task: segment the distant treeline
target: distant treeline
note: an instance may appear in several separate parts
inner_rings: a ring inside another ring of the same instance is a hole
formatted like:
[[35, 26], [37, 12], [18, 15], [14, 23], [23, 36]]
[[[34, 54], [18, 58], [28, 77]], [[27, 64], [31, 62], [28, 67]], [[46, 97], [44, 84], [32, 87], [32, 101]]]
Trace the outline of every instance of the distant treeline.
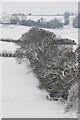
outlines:
[[[59, 19], [56, 18], [49, 21], [44, 21], [43, 17], [40, 18], [40, 19], [36, 21], [29, 19], [21, 19], [23, 20], [13, 18], [12, 20], [11, 18], [8, 24], [11, 24], [16, 25], [17, 24], [27, 26], [32, 27], [36, 26], [34, 27], [47, 28], [53, 29], [58, 28], [62, 28], [65, 26], [63, 25], [68, 25], [69, 23], [69, 18], [65, 17], [64, 18], [64, 22], [63, 22]], [[72, 22], [72, 26], [75, 28], [80, 28], [80, 14], [75, 17], [74, 18]]]
[[59, 28], [63, 28], [63, 24], [60, 20], [56, 19], [55, 19], [48, 21], [44, 21], [43, 18], [39, 19], [38, 21], [30, 20], [23, 19], [23, 20], [16, 19], [12, 19], [10, 20], [10, 24], [18, 24], [26, 26], [30, 26], [28, 27], [33, 26], [44, 28], [52, 28], [50, 29]]
[[[73, 15], [75, 14], [70, 14], [69, 12], [65, 12], [63, 15], [63, 22], [62, 20], [57, 18], [53, 18], [52, 20], [46, 21], [44, 20], [44, 16], [43, 16], [39, 19], [36, 21], [31, 19], [27, 19], [27, 17], [23, 14], [12, 14], [12, 16], [6, 19], [6, 16], [5, 19], [3, 19], [0, 23], [3, 24], [11, 24], [16, 25], [16, 24], [32, 27], [47, 28], [52, 29], [59, 28], [57, 29], [61, 28], [65, 27], [64, 26], [69, 24], [70, 22], [70, 17], [71, 15], [74, 16], [72, 22], [72, 26], [75, 28], [80, 28], [80, 25], [78, 21], [80, 21], [80, 14], [79, 14], [76, 16]], [[31, 14], [28, 15], [31, 16]], [[60, 16], [59, 14], [58, 16]]]

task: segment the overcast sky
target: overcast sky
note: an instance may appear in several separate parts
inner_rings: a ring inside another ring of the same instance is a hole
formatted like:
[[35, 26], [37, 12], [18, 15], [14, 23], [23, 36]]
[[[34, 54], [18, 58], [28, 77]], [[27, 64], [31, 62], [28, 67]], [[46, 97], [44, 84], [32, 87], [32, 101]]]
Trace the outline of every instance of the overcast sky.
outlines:
[[24, 14], [32, 13], [33, 15], [42, 14], [50, 14], [48, 15], [55, 14], [59, 14], [57, 13], [61, 14], [65, 12], [65, 11], [72, 12], [77, 12], [78, 8], [78, 3], [76, 2], [42, 2], [44, 3], [38, 2], [29, 2], [31, 3], [27, 2], [3, 2], [2, 5], [2, 12], [6, 12], [7, 14], [18, 13], [26, 13]]

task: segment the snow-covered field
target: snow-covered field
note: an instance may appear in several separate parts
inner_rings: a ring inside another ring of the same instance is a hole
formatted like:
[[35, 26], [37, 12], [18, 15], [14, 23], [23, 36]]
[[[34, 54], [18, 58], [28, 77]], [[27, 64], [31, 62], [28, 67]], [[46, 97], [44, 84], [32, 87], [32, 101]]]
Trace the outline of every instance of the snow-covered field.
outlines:
[[[75, 41], [78, 45], [78, 29], [76, 28], [71, 27], [67, 26], [68, 27], [64, 27], [64, 29], [52, 29], [54, 30], [50, 29], [52, 30], [49, 29], [49, 31], [53, 32], [60, 37], [64, 38], [68, 38], [74, 40], [75, 40]], [[47, 28], [46, 30], [48, 30]]]
[[[1, 85], [0, 88], [2, 87], [2, 99], [1, 99], [0, 100], [0, 107], [2, 102], [2, 116], [5, 117], [11, 117], [11, 118], [15, 117], [32, 118], [30, 117], [39, 118], [74, 118], [76, 117], [75, 113], [71, 112], [67, 113], [64, 113], [64, 105], [58, 102], [46, 100], [45, 95], [45, 93], [41, 92], [37, 87], [38, 81], [35, 77], [32, 72], [28, 73], [29, 70], [30, 69], [25, 67], [25, 64], [18, 64], [14, 58], [0, 58], [0, 84], [2, 81], [2, 86]], [[21, 26], [17, 25], [18, 26], [12, 25], [0, 25], [0, 31], [2, 30], [2, 36], [0, 32], [0, 38], [11, 38], [16, 39], [20, 38], [21, 35], [29, 30], [30, 28], [25, 26]], [[66, 28], [57, 30], [59, 29], [49, 30], [63, 37], [65, 37], [73, 39], [77, 42], [78, 42], [78, 30], [74, 28], [73, 28], [66, 27]], [[16, 49], [16, 47], [14, 43], [5, 43], [0, 42], [0, 51], [3, 50], [14, 52]], [[1, 106], [0, 108], [0, 114], [1, 112]], [[1, 95], [0, 94], [0, 99], [1, 97]]]
[[[8, 38], [15, 39], [15, 40], [21, 37], [22, 34], [26, 32], [30, 29], [30, 27], [18, 25], [0, 25], [0, 38]], [[62, 28], [64, 29], [45, 29], [50, 31], [53, 32], [59, 36], [61, 36], [63, 38], [69, 38], [75, 40], [75, 42], [79, 43], [78, 42], [78, 29], [76, 28], [70, 27], [72, 26], [68, 26], [66, 27]]]
[[[16, 25], [0, 25], [0, 38], [9, 38], [17, 40], [18, 39], [22, 36], [21, 35], [28, 31], [30, 28], [31, 27]], [[77, 44], [78, 46], [78, 29], [76, 28], [71, 27], [67, 26], [68, 27], [64, 27], [64, 29], [46, 29], [44, 30], [48, 30], [52, 32], [53, 32], [60, 37], [65, 38], [69, 38], [75, 40], [75, 41]], [[7, 51], [11, 51], [15, 50], [15, 45], [12, 45], [11, 48], [8, 42], [7, 46], [8, 44], [8, 48], [6, 45], [6, 43], [4, 43], [0, 42], [0, 51], [1, 49], [6, 50], [6, 46], [7, 48]], [[12, 44], [14, 43], [9, 43], [11, 44]], [[76, 46], [73, 47], [76, 48]]]
[[37, 87], [37, 80], [33, 74], [31, 71], [31, 73], [27, 73], [28, 71], [29, 70], [25, 68], [24, 64], [18, 65], [20, 64], [17, 64], [15, 59], [13, 58], [3, 58], [2, 61], [2, 97], [3, 95], [2, 104], [3, 105], [2, 112], [2, 116], [7, 118], [10, 117], [23, 117], [28, 118], [32, 117], [37, 118], [37, 117], [42, 118], [66, 118], [71, 117], [69, 118], [76, 117], [76, 115], [74, 114], [71, 115], [71, 113], [64, 113], [64, 105], [56, 102], [54, 101], [51, 102], [51, 101], [46, 100], [45, 95], [44, 93], [40, 91]]
[[[26, 32], [31, 28], [29, 27], [17, 25], [0, 25], [0, 38], [8, 38], [15, 39], [15, 40], [21, 37], [22, 34]], [[2, 31], [2, 32], [1, 33], [1, 31]]]
[[4, 51], [9, 52], [13, 52], [11, 53], [15, 52], [16, 48], [16, 45], [13, 43], [0, 42], [0, 54], [2, 52], [6, 52]]

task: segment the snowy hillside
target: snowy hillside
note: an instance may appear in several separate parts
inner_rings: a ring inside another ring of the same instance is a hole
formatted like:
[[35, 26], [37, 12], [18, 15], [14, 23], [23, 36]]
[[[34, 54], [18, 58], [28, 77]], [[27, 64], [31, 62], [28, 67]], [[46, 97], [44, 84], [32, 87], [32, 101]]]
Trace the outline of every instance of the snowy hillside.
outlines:
[[[2, 116], [7, 118], [9, 117], [13, 118], [16, 117], [16, 118], [20, 117], [25, 118], [32, 118], [30, 117], [39, 118], [76, 118], [77, 116], [72, 112], [66, 113], [64, 112], [64, 108], [65, 106], [59, 102], [54, 101], [50, 101], [46, 100], [45, 95], [45, 93], [40, 91], [37, 87], [38, 82], [37, 81], [37, 80], [31, 71], [30, 73], [29, 70], [28, 66], [27, 69], [25, 64], [18, 64], [15, 59], [16, 58], [0, 58], [0, 74], [2, 82], [2, 100], [0, 98], [0, 103], [2, 102]], [[0, 39], [1, 38], [9, 38], [16, 39], [20, 38], [23, 33], [27, 32], [30, 28], [25, 26], [21, 26], [17, 25], [18, 26], [12, 25], [1, 25], [0, 27], [0, 31], [2, 30], [2, 36], [0, 32]], [[65, 27], [64, 29], [59, 29], [51, 30], [50, 28], [50, 31], [52, 31], [58, 35], [59, 35], [62, 37], [74, 39], [78, 44], [78, 30], [74, 28]], [[13, 52], [15, 51], [17, 46], [16, 47], [14, 43], [5, 43], [0, 42], [0, 50]]]

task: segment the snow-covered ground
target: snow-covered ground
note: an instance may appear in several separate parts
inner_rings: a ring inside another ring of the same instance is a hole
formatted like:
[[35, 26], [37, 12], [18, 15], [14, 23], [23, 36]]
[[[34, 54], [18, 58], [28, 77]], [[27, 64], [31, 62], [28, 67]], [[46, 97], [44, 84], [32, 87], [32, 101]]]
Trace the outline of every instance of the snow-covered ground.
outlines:
[[[8, 38], [15, 39], [15, 40], [21, 37], [22, 34], [26, 32], [31, 28], [29, 27], [17, 25], [0, 25], [0, 38]], [[2, 32], [1, 33], [1, 31], [2, 31]]]
[[16, 48], [16, 45], [13, 43], [0, 42], [0, 54], [2, 52], [6, 52], [4, 51], [9, 52], [13, 52], [11, 53], [15, 52]]
[[[54, 101], [50, 101], [46, 100], [45, 95], [44, 93], [40, 91], [37, 87], [38, 81], [35, 77], [32, 72], [28, 73], [29, 70], [30, 69], [25, 67], [25, 64], [18, 64], [15, 59], [16, 58], [0, 58], [0, 84], [2, 81], [2, 85], [1, 87], [0, 85], [0, 90], [2, 86], [2, 100], [1, 98], [0, 100], [0, 107], [2, 101], [2, 116], [5, 117], [19, 117], [28, 118], [32, 117], [38, 118], [36, 117], [43, 118], [72, 118], [76, 117], [75, 113], [70, 112], [68, 113], [64, 113], [64, 105]], [[0, 31], [3, 30], [2, 31], [3, 35], [1, 35], [1, 31], [0, 34], [0, 38], [4, 37], [5, 38], [9, 38], [16, 39], [20, 38], [21, 35], [29, 30], [30, 28], [25, 26], [21, 26], [17, 25], [18, 26], [12, 25], [1, 25], [0, 27]], [[57, 30], [59, 29], [49, 30], [63, 37], [65, 37], [73, 39], [77, 42], [78, 40], [78, 30], [74, 28], [73, 28], [66, 27], [66, 28]], [[3, 42], [5, 43], [0, 42], [0, 51], [2, 50], [14, 52], [16, 49], [16, 47], [14, 43], [9, 43]], [[0, 114], [1, 112], [1, 106], [0, 108]], [[1, 95], [0, 94], [0, 99], [1, 97]]]
[[50, 101], [46, 100], [45, 95], [44, 93], [40, 91], [37, 87], [38, 82], [36, 78], [35, 77], [32, 72], [28, 73], [29, 69], [26, 69], [25, 65], [23, 64], [17, 64], [15, 59], [13, 58], [3, 58], [2, 61], [2, 116], [7, 118], [9, 117], [14, 118], [12, 117], [32, 118], [30, 117], [39, 118], [68, 118], [76, 117], [76, 115], [74, 114], [71, 115], [71, 113], [64, 113], [64, 105], [59, 103], [55, 101]]

